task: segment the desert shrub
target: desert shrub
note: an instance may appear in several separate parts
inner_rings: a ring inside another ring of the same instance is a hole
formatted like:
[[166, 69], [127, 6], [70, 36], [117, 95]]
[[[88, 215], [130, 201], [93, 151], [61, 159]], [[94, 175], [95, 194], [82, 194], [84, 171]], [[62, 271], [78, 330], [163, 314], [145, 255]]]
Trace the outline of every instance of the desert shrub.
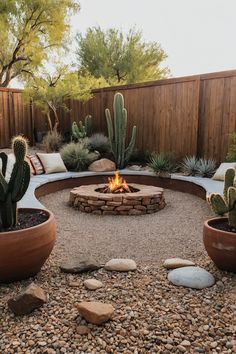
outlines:
[[61, 134], [55, 131], [51, 131], [53, 132], [48, 132], [44, 137], [42, 143], [42, 149], [46, 151], [48, 153], [55, 152], [59, 151], [62, 146], [63, 142], [63, 138]]
[[231, 134], [230, 133], [231, 146], [230, 144], [229, 150], [226, 156], [226, 161], [229, 162], [235, 162], [236, 160], [236, 132], [235, 132]]
[[212, 159], [200, 159], [198, 163], [197, 171], [197, 175], [203, 177], [208, 177], [208, 178], [212, 177], [216, 170], [216, 162]]
[[130, 163], [148, 163], [150, 160], [152, 153], [148, 150], [146, 150], [142, 151], [137, 148], [136, 147], [133, 151], [133, 152], [130, 159]]
[[197, 156], [189, 156], [191, 157], [186, 156], [183, 161], [180, 167], [183, 172], [189, 176], [194, 176], [198, 173], [199, 161], [196, 157]]
[[170, 173], [175, 171], [176, 169], [176, 157], [174, 153], [172, 152], [162, 152], [158, 153], [153, 153], [150, 158], [150, 161], [148, 165], [152, 168], [154, 172], [158, 173], [162, 172], [166, 172]]
[[68, 170], [73, 171], [82, 171], [86, 170], [89, 165], [98, 158], [98, 154], [89, 151], [89, 149], [81, 142], [77, 143], [71, 142], [63, 147], [60, 151], [63, 160]]
[[88, 140], [88, 144], [89, 148], [93, 151], [97, 151], [101, 154], [109, 153], [111, 150], [110, 142], [109, 141], [108, 137], [101, 133], [96, 133], [89, 137]]

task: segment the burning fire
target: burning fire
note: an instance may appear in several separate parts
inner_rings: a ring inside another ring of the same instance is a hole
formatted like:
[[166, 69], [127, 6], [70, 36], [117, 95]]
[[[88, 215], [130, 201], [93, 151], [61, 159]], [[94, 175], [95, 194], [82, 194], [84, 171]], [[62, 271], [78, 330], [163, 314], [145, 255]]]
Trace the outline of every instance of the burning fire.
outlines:
[[107, 185], [108, 192], [113, 193], [121, 193], [130, 192], [130, 189], [127, 183], [124, 178], [120, 176], [118, 170], [117, 172], [116, 170], [115, 175], [116, 176], [108, 178], [108, 187]]

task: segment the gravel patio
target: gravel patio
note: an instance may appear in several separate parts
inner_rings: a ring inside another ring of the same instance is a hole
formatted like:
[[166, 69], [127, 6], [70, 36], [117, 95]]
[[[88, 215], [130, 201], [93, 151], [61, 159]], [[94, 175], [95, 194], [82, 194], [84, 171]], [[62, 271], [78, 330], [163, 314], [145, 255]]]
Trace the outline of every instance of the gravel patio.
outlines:
[[[156, 214], [134, 217], [86, 215], [68, 207], [67, 202], [70, 190], [65, 190], [41, 198], [41, 202], [56, 214], [58, 229], [58, 240], [51, 257], [35, 280], [48, 294], [50, 301], [40, 309], [27, 316], [16, 317], [7, 309], [6, 300], [16, 293], [24, 286], [30, 283], [30, 280], [9, 285], [1, 286], [0, 353], [52, 353], [96, 354], [115, 353], [137, 354], [142, 353], [158, 353], [162, 354], [177, 353], [234, 353], [236, 349], [235, 337], [236, 327], [235, 315], [236, 281], [232, 274], [223, 273], [215, 268], [203, 249], [202, 242], [202, 223], [211, 213], [205, 202], [193, 196], [173, 191], [165, 191], [167, 206]], [[210, 271], [216, 278], [216, 284], [212, 287], [199, 291], [171, 285], [166, 278], [167, 271], [162, 267], [162, 262], [165, 258], [178, 256], [188, 258]], [[113, 257], [131, 257], [137, 262], [138, 268], [136, 272], [122, 273], [114, 273], [101, 269], [90, 274], [71, 275], [60, 272], [59, 265], [65, 258], [84, 255], [93, 255], [101, 264]], [[111, 303], [116, 308], [113, 320], [99, 326], [86, 323], [78, 314], [75, 304], [82, 300], [96, 300]], [[103, 281], [104, 287], [93, 292], [84, 288], [83, 281], [91, 276]], [[80, 326], [85, 326], [87, 334], [82, 334]]]

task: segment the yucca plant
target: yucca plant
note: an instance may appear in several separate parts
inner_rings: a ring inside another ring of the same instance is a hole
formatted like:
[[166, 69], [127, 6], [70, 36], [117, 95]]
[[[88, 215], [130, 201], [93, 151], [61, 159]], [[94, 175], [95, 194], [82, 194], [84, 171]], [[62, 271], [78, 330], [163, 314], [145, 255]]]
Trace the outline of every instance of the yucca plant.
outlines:
[[216, 161], [212, 159], [203, 159], [203, 158], [199, 160], [197, 168], [197, 175], [203, 177], [211, 178], [215, 172], [216, 170]]
[[73, 142], [66, 145], [60, 150], [61, 156], [68, 170], [73, 171], [82, 171], [86, 170], [89, 165], [98, 158], [98, 154], [92, 152], [85, 146], [83, 142], [75, 143]]
[[181, 167], [181, 169], [186, 175], [191, 176], [195, 176], [197, 174], [198, 170], [199, 162], [196, 156], [186, 156], [183, 161], [180, 167]]
[[217, 214], [221, 216], [225, 215], [223, 214], [228, 214], [228, 223], [230, 227], [236, 228], [236, 189], [234, 185], [234, 182], [236, 170], [234, 168], [230, 168], [226, 171], [225, 176], [225, 180], [223, 197], [221, 194], [215, 193], [210, 194], [207, 200], [213, 211]]
[[175, 171], [176, 169], [176, 158], [174, 153], [172, 152], [161, 152], [159, 153], [153, 153], [150, 158], [149, 166], [154, 172], [158, 173], [165, 172], [170, 173]]

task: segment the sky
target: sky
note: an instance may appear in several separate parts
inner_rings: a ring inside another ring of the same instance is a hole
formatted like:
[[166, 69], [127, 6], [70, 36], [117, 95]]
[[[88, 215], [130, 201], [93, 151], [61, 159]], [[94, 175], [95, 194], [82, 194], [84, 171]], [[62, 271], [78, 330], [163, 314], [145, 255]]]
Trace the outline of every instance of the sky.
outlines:
[[168, 59], [165, 61], [164, 66], [169, 66], [172, 77], [184, 76], [232, 69], [236, 69], [236, 0], [120, 0], [80, 0], [81, 9], [80, 13], [72, 18], [72, 29], [73, 33], [79, 32], [84, 34], [87, 28], [98, 25], [103, 29], [114, 27], [127, 32], [131, 27], [135, 26], [143, 31], [143, 37], [145, 41], [154, 41], [160, 43], [162, 47], [168, 55]]

